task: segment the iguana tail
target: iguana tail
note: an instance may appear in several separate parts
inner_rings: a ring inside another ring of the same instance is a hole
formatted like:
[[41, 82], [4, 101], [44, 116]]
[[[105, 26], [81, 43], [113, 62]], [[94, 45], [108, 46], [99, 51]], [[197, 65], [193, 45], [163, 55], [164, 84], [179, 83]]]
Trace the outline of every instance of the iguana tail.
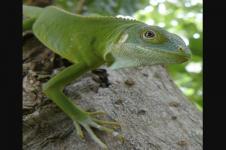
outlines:
[[28, 30], [30, 30], [31, 29], [33, 24], [35, 21], [39, 16], [42, 13], [43, 9], [43, 8], [33, 6], [29, 6], [23, 5], [23, 31]]

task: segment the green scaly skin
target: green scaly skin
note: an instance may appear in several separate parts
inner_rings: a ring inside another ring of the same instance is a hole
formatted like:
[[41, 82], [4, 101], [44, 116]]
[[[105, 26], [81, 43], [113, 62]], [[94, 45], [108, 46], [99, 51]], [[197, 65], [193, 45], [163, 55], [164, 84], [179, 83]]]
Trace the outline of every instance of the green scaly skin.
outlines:
[[112, 17], [92, 16], [88, 17], [72, 14], [56, 7], [52, 6], [41, 8], [29, 6], [23, 6], [23, 14], [25, 18], [23, 22], [23, 31], [32, 30], [35, 36], [47, 47], [54, 52], [72, 62], [73, 64], [59, 73], [48, 81], [43, 87], [44, 93], [70, 117], [73, 121], [79, 137], [83, 137], [82, 127], [89, 133], [93, 140], [99, 144], [103, 148], [107, 149], [107, 147], [94, 133], [91, 128], [92, 127], [113, 134], [114, 136], [121, 137], [120, 135], [112, 129], [102, 126], [105, 124], [109, 124], [114, 126], [119, 125], [115, 122], [113, 122], [98, 120], [92, 116], [96, 114], [101, 112], [91, 113], [85, 111], [72, 103], [70, 99], [63, 94], [63, 89], [66, 84], [68, 84], [86, 72], [99, 67], [104, 64], [107, 64], [110, 68], [115, 69], [127, 67], [132, 67], [159, 64], [180, 63], [187, 61], [191, 56], [191, 52], [180, 37], [174, 34], [168, 32], [162, 28], [155, 26], [150, 26], [138, 21]]

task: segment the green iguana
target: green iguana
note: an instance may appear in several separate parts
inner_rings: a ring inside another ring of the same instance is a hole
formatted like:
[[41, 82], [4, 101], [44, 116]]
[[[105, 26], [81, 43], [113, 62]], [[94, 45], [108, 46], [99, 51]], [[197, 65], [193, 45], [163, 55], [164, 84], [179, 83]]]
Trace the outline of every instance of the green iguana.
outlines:
[[110, 133], [114, 136], [121, 137], [119, 133], [110, 128], [104, 127], [103, 124], [118, 125], [116, 122], [105, 121], [94, 118], [92, 114], [97, 114], [102, 112], [87, 112], [72, 103], [70, 99], [63, 94], [63, 89], [66, 84], [68, 84], [86, 72], [105, 64], [113, 69], [128, 67], [132, 67], [157, 64], [180, 63], [187, 61], [191, 57], [191, 53], [189, 49], [180, 37], [165, 30], [157, 26], [150, 26], [144, 23], [135, 20], [103, 16], [87, 16], [75, 15], [53, 6], [49, 6], [45, 8], [40, 8], [32, 6], [23, 6], [23, 17], [25, 17], [23, 24], [23, 30], [32, 30], [35, 36], [47, 47], [54, 52], [73, 63], [73, 64], [62, 71], [48, 81], [43, 87], [44, 93], [72, 119], [78, 135], [83, 138], [82, 126], [86, 130], [95, 142], [99, 144], [103, 148], [108, 148], [94, 133], [91, 128], [93, 127], [106, 132]]

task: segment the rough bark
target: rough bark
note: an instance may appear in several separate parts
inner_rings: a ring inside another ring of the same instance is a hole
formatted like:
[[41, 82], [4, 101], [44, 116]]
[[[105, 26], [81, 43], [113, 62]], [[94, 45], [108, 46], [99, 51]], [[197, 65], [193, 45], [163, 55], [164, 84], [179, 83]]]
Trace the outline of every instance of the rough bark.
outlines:
[[[104, 88], [99, 85], [101, 84], [94, 79], [94, 75], [90, 72], [86, 73], [74, 82], [65, 88], [65, 93], [73, 99], [73, 102], [79, 105], [83, 108], [91, 111], [98, 110], [106, 112], [108, 116], [100, 116], [101, 119], [114, 120], [120, 123], [122, 128], [117, 130], [124, 135], [125, 139], [124, 143], [120, 142], [117, 138], [97, 130], [95, 132], [108, 146], [110, 150], [198, 150], [202, 150], [202, 113], [198, 111], [195, 107], [182, 93], [170, 78], [165, 68], [159, 65], [157, 66], [151, 66], [136, 68], [129, 68], [114, 71], [107, 69], [110, 86]], [[24, 74], [23, 84], [24, 90], [23, 107], [24, 111], [23, 120], [23, 150], [30, 150], [100, 150], [99, 146], [93, 142], [86, 132], [84, 141], [77, 136], [71, 120], [54, 104], [41, 93], [41, 83], [46, 81], [37, 77], [37, 73], [29, 67]], [[35, 41], [33, 46], [24, 46], [28, 49], [38, 50], [42, 50], [41, 54], [50, 52], [45, 48]], [[24, 69], [29, 64], [24, 63]], [[26, 43], [33, 43], [31, 40]], [[43, 66], [47, 66], [46, 62]], [[24, 53], [24, 58], [27, 56]]]

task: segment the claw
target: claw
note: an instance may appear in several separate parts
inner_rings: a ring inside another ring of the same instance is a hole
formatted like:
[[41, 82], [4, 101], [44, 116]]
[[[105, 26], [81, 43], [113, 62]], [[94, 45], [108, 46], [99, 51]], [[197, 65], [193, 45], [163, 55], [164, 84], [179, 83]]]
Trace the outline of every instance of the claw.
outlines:
[[92, 120], [100, 124], [105, 125], [103, 124], [108, 125], [114, 126], [114, 128], [119, 128], [120, 126], [120, 124], [116, 122], [110, 121], [105, 121], [94, 118], [92, 118]]
[[118, 138], [121, 142], [124, 142], [124, 136], [120, 134], [119, 133], [114, 131], [113, 133], [112, 131], [112, 134], [113, 136]]
[[81, 137], [79, 138], [82, 138], [83, 140], [84, 136], [83, 133], [79, 124], [75, 121], [73, 121], [74, 126], [75, 126], [77, 134]]
[[97, 112], [88, 112], [88, 114], [93, 116], [98, 115], [106, 115], [108, 113], [100, 111], [95, 111]]
[[111, 134], [115, 137], [120, 138], [118, 139], [122, 142], [124, 142], [125, 139], [124, 136], [113, 130], [109, 128], [99, 125], [94, 122], [93, 123], [92, 121], [91, 126], [98, 129], [102, 131], [104, 131]]
[[87, 130], [87, 131], [93, 140], [101, 146], [102, 148], [107, 150], [108, 149], [106, 145], [97, 137], [89, 126], [85, 125], [82, 126]]
[[79, 120], [74, 120], [73, 122], [76, 129], [78, 135], [82, 138], [84, 138], [83, 131], [82, 133], [81, 127], [83, 127], [88, 133], [91, 137], [100, 147], [104, 149], [108, 149], [108, 148], [95, 134], [91, 128], [95, 128], [101, 131], [103, 131], [109, 133], [115, 137], [120, 138], [118, 139], [122, 142], [124, 142], [124, 137], [120, 134], [112, 129], [107, 127], [103, 126], [104, 124], [107, 125], [115, 126], [120, 127], [120, 126], [117, 122], [107, 121], [100, 120], [92, 117], [92, 115], [105, 114], [107, 114], [104, 112], [99, 111], [95, 112], [88, 112], [84, 115], [83, 119]]
[[111, 129], [100, 125], [92, 121], [90, 124], [91, 126], [98, 129], [102, 131], [104, 131], [108, 133], [112, 133], [115, 131]]
[[120, 141], [120, 142], [124, 143], [125, 139], [125, 137], [123, 135], [119, 134], [115, 136], [117, 136], [117, 137]]

